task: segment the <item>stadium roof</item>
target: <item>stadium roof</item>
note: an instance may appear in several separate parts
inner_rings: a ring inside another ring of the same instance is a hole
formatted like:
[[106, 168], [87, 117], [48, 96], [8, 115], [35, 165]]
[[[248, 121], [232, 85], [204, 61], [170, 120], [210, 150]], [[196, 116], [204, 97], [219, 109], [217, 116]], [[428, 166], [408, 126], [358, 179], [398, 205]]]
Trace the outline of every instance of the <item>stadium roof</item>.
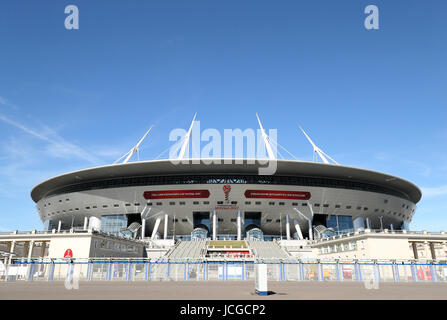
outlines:
[[[220, 164], [216, 163], [206, 164], [217, 159], [200, 159], [200, 163], [194, 163], [194, 159], [189, 159], [188, 164], [175, 164], [170, 160], [155, 160], [114, 164], [80, 170], [63, 174], [44, 181], [35, 186], [30, 193], [32, 198], [36, 203], [52, 190], [79, 183], [116, 178], [147, 176], [192, 175], [218, 174], [223, 175], [258, 175], [258, 169], [266, 166], [258, 163], [250, 164], [247, 159], [232, 159], [231, 163], [224, 163], [223, 158]], [[421, 199], [422, 194], [419, 188], [409, 181], [387, 174], [375, 171], [339, 165], [315, 162], [310, 162], [291, 160], [277, 160], [277, 169], [274, 175], [281, 176], [298, 176], [342, 179], [373, 184], [401, 191], [407, 195], [415, 204]]]

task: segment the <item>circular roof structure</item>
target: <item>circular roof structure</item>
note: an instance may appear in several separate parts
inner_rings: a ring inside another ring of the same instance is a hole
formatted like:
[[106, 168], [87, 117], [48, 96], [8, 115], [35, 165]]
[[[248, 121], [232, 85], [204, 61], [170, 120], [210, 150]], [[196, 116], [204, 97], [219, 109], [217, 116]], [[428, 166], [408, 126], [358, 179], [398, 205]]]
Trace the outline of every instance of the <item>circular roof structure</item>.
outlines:
[[[259, 169], [267, 166], [253, 159], [214, 159], [185, 159], [183, 163], [176, 164], [170, 160], [156, 160], [115, 164], [85, 169], [67, 173], [45, 180], [34, 187], [31, 192], [32, 199], [37, 202], [55, 190], [68, 186], [89, 182], [120, 178], [156, 176], [221, 175], [259, 175]], [[289, 160], [269, 160], [276, 161], [277, 168], [273, 176], [325, 178], [365, 183], [395, 190], [406, 195], [412, 202], [417, 203], [422, 197], [421, 190], [414, 184], [404, 179], [380, 172], [335, 164]]]

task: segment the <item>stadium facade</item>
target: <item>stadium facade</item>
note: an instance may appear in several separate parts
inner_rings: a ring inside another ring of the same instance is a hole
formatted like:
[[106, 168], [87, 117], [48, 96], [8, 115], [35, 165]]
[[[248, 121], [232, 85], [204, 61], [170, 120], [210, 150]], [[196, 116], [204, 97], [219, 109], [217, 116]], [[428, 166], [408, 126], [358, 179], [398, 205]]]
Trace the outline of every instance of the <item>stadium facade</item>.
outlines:
[[145, 239], [195, 238], [232, 239], [281, 237], [289, 239], [315, 239], [362, 229], [380, 229], [403, 230], [408, 228], [422, 195], [420, 189], [409, 181], [384, 173], [329, 163], [321, 150], [304, 133], [314, 148], [314, 152], [326, 161], [312, 162], [273, 159], [276, 163], [276, 172], [271, 175], [259, 175], [260, 163], [247, 159], [229, 160], [202, 159], [177, 163], [167, 160], [127, 162], [143, 140], [128, 153], [125, 162], [66, 173], [49, 179], [34, 187], [31, 194], [46, 230], [67, 230], [73, 228], [88, 228]]

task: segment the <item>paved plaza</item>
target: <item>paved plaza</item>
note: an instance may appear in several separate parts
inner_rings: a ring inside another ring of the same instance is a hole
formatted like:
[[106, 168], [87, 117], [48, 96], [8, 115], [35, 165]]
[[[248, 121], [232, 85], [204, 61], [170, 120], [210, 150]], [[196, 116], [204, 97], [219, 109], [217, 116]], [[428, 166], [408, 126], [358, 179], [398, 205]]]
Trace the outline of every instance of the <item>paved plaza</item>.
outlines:
[[333, 299], [352, 299], [356, 300], [373, 299], [387, 300], [426, 299], [447, 299], [447, 283], [380, 283], [378, 289], [366, 289], [364, 283], [358, 282], [269, 282], [269, 290], [275, 292], [268, 296], [261, 297], [254, 294], [254, 282], [248, 281], [232, 281], [222, 282], [218, 281], [196, 282], [79, 282], [79, 289], [66, 290], [63, 281], [47, 282], [0, 282], [0, 299], [112, 299], [186, 300], [246, 300], [259, 299], [263, 300], [292, 299], [296, 300]]

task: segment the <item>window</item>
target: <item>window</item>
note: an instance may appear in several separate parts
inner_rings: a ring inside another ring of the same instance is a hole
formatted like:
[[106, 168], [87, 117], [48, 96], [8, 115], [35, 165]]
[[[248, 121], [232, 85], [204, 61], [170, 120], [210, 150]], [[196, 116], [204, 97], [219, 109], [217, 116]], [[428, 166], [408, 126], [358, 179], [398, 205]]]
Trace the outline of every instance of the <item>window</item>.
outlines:
[[279, 223], [282, 221], [280, 219], [275, 219], [277, 220], [274, 222]]
[[258, 201], [254, 203], [257, 205], [261, 205], [261, 203], [262, 202]]
[[314, 206], [316, 207], [320, 207], [320, 204], [319, 203], [315, 203]]
[[222, 218], [218, 218], [218, 222], [223, 222], [224, 220]]
[[130, 203], [126, 203], [125, 206], [131, 206], [131, 204]]
[[183, 201], [179, 202], [179, 205], [185, 205], [185, 203], [186, 202]]
[[342, 205], [339, 204], [335, 205], [335, 208], [340, 208], [341, 206]]
[[154, 203], [148, 202], [147, 201], [147, 206], [152, 206], [153, 204]]
[[272, 219], [266, 219], [267, 224], [268, 223], [271, 223], [272, 221]]
[[302, 206], [307, 206], [307, 203], [302, 203]]
[[353, 227], [352, 216], [334, 215], [326, 218], [326, 226], [333, 229], [338, 233], [344, 233], [351, 232], [353, 231]]
[[175, 205], [175, 202], [169, 202], [169, 205]]
[[133, 205], [137, 206], [140, 206], [140, 203], [136, 203]]
[[349, 205], [345, 207], [347, 208], [345, 209], [351, 209], [353, 207]]
[[285, 205], [285, 203], [283, 202], [279, 202], [280, 207], [281, 206]]
[[119, 204], [114, 204], [114, 207], [119, 207]]
[[209, 201], [204, 201], [203, 204], [205, 205], [209, 205]]
[[238, 220], [233, 218], [232, 217], [231, 222], [236, 222]]
[[198, 201], [194, 201], [193, 204], [194, 205], [199, 205], [199, 202]]
[[329, 204], [324, 204], [323, 207], [325, 207], [325, 208], [329, 207]]
[[223, 201], [217, 201], [217, 204], [221, 205], [222, 203], [223, 205]]
[[184, 218], [183, 217], [182, 222], [187, 222], [188, 220]]
[[250, 201], [246, 201], [245, 204], [246, 205], [250, 205], [252, 203]]
[[104, 208], [105, 208], [109, 207], [106, 205], [101, 206]]
[[298, 203], [294, 202], [293, 204], [292, 202], [292, 206], [298, 206]]
[[101, 231], [117, 235], [122, 235], [120, 230], [127, 228], [127, 220], [126, 216], [122, 215], [106, 215], [101, 217]]
[[162, 204], [162, 202], [156, 202], [157, 207], [158, 206], [161, 206]]
[[269, 205], [274, 205], [276, 203], [274, 202], [269, 202]]
[[87, 209], [87, 210], [91, 208], [88, 206], [84, 208]]
[[237, 201], [231, 201], [231, 204], [235, 205], [236, 203], [237, 205]]

